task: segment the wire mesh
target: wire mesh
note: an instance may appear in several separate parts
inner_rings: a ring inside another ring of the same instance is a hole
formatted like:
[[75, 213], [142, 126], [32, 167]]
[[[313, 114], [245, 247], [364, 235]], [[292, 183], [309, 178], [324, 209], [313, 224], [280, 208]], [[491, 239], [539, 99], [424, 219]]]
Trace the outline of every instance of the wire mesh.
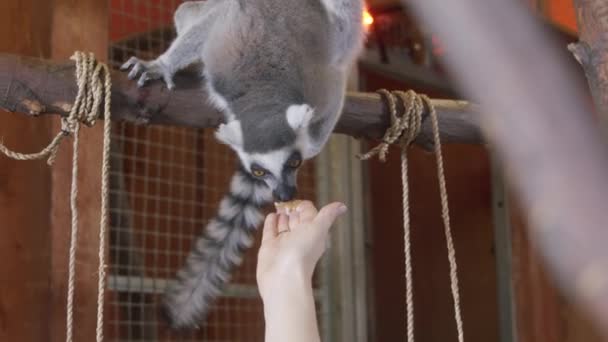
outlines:
[[[263, 318], [262, 307], [255, 284], [255, 271], [257, 244], [250, 249], [224, 295], [215, 304], [204, 325], [196, 332], [178, 333], [170, 331], [161, 317], [159, 309], [162, 293], [184, 262], [194, 238], [201, 232], [205, 224], [215, 213], [221, 197], [225, 194], [236, 163], [233, 153], [226, 147], [215, 142], [211, 131], [180, 127], [141, 126], [129, 123], [115, 123], [113, 129], [111, 188], [110, 276], [108, 280], [106, 341], [263, 341]], [[110, 0], [110, 64], [116, 68], [129, 57], [154, 58], [168, 47], [174, 36], [172, 20], [173, 12], [181, 1], [173, 0]], [[313, 163], [307, 163], [299, 173], [301, 197], [311, 199], [315, 198], [314, 169]]]

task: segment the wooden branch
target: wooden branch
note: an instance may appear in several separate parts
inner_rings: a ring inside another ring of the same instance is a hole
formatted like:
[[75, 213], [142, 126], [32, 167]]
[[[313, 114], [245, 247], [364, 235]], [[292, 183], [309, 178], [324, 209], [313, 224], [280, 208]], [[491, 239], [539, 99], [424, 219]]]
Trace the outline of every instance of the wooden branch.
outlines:
[[[139, 88], [121, 72], [113, 72], [112, 112], [115, 119], [145, 123], [167, 125], [177, 125], [201, 128], [218, 126], [222, 119], [222, 114], [208, 105], [207, 96], [201, 85], [199, 73], [186, 72], [176, 75], [176, 90], [168, 91], [162, 82], [155, 82], [143, 88]], [[52, 114], [67, 115], [77, 90], [74, 78], [74, 66], [72, 62], [60, 64], [38, 59], [4, 54], [0, 54], [0, 107], [11, 112], [19, 112], [31, 115]], [[390, 122], [388, 110], [377, 94], [357, 93], [349, 93], [346, 100], [343, 114], [336, 128], [336, 132], [359, 138], [380, 139]], [[479, 112], [476, 106], [464, 101], [442, 100], [433, 100], [439, 117], [442, 141], [448, 143], [482, 144], [483, 140], [478, 126]], [[431, 120], [425, 120], [420, 134], [415, 143], [426, 149], [431, 149], [433, 145]]]
[[[565, 294], [578, 301], [592, 316], [600, 329], [608, 337], [608, 228], [608, 181], [608, 151], [586, 100], [586, 95], [568, 71], [567, 63], [542, 29], [537, 20], [518, 2], [497, 0], [463, 0], [457, 1], [426, 0], [406, 2], [425, 20], [426, 25], [444, 42], [446, 63], [465, 91], [482, 102], [484, 109], [492, 108], [483, 118], [483, 124], [488, 137], [495, 146], [524, 205], [531, 225], [528, 233], [550, 267], [552, 274]], [[596, 6], [606, 0], [587, 0], [581, 2], [586, 11], [597, 12]], [[605, 88], [593, 90], [608, 97]]]
[[583, 68], [589, 84], [596, 108], [596, 109], [608, 126], [608, 3], [604, 0], [574, 0], [574, 4], [576, 9], [579, 32], [579, 42], [568, 46], [569, 49]]

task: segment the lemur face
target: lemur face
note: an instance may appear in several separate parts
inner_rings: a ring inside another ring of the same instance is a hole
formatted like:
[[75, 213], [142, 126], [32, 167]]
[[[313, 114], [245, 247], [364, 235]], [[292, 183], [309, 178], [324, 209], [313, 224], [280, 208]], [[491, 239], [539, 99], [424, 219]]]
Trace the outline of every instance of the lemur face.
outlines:
[[263, 154], [238, 154], [242, 164], [245, 168], [253, 177], [266, 183], [269, 188], [272, 189], [274, 198], [278, 201], [289, 201], [295, 198], [297, 191], [297, 172], [302, 163], [301, 152], [288, 148]]
[[[309, 158], [308, 153], [309, 136], [307, 129], [312, 116], [312, 109], [306, 105], [292, 105], [286, 110], [285, 115], [289, 125], [296, 135], [294, 142], [288, 146], [262, 153], [245, 151], [243, 147], [243, 132], [239, 120], [234, 120], [219, 127], [216, 136], [220, 141], [229, 146], [236, 152], [244, 169], [253, 177], [265, 183], [273, 192], [276, 201], [289, 201], [295, 198], [297, 191], [297, 172], [303, 161]], [[267, 131], [259, 134], [273, 134]]]

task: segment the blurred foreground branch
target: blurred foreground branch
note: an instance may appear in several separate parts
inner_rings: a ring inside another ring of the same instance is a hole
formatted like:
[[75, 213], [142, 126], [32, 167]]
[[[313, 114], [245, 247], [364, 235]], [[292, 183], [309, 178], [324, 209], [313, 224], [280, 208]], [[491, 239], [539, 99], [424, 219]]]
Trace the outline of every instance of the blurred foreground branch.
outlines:
[[[498, 151], [509, 176], [522, 200], [531, 223], [530, 236], [543, 255], [557, 281], [566, 294], [582, 303], [584, 308], [591, 313], [598, 327], [608, 336], [608, 222], [608, 181], [608, 151], [586, 100], [583, 90], [575, 82], [557, 48], [545, 33], [538, 22], [520, 2], [497, 0], [463, 0], [459, 1], [426, 0], [408, 2], [444, 43], [446, 50], [446, 62], [466, 92], [479, 101], [488, 114], [482, 117], [482, 124], [488, 138]], [[600, 94], [601, 103], [606, 103], [605, 70], [598, 72], [599, 83], [591, 82], [595, 94]], [[606, 9], [605, 0], [590, 1], [580, 1], [579, 10], [597, 13], [600, 2]], [[606, 37], [606, 19], [603, 18], [601, 36]], [[597, 41], [589, 40], [588, 45]]]

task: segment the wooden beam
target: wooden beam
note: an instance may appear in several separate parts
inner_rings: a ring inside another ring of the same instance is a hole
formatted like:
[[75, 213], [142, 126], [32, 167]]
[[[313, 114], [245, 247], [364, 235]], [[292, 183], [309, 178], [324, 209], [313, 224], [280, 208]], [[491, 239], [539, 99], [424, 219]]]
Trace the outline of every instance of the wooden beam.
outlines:
[[[176, 75], [177, 90], [170, 91], [160, 82], [153, 83], [143, 88], [139, 88], [121, 72], [115, 71], [112, 75], [113, 82], [112, 109], [113, 116], [118, 119], [152, 124], [177, 125], [202, 128], [217, 126], [222, 120], [221, 113], [209, 106], [198, 72], [187, 71]], [[5, 94], [0, 99], [0, 107], [12, 112], [26, 113], [30, 115], [53, 114], [67, 115], [77, 90], [74, 79], [74, 63], [55, 63], [43, 60], [4, 54], [0, 54], [0, 94]], [[359, 138], [380, 139], [390, 122], [390, 117], [387, 109], [379, 95], [372, 93], [349, 93], [346, 99], [343, 114], [336, 128], [336, 132]], [[465, 101], [443, 100], [432, 100], [438, 113], [442, 140], [447, 143], [482, 144], [483, 140], [479, 127], [479, 112], [478, 107]], [[431, 120], [425, 120], [420, 134], [415, 143], [427, 149], [431, 149], [433, 145]]]

